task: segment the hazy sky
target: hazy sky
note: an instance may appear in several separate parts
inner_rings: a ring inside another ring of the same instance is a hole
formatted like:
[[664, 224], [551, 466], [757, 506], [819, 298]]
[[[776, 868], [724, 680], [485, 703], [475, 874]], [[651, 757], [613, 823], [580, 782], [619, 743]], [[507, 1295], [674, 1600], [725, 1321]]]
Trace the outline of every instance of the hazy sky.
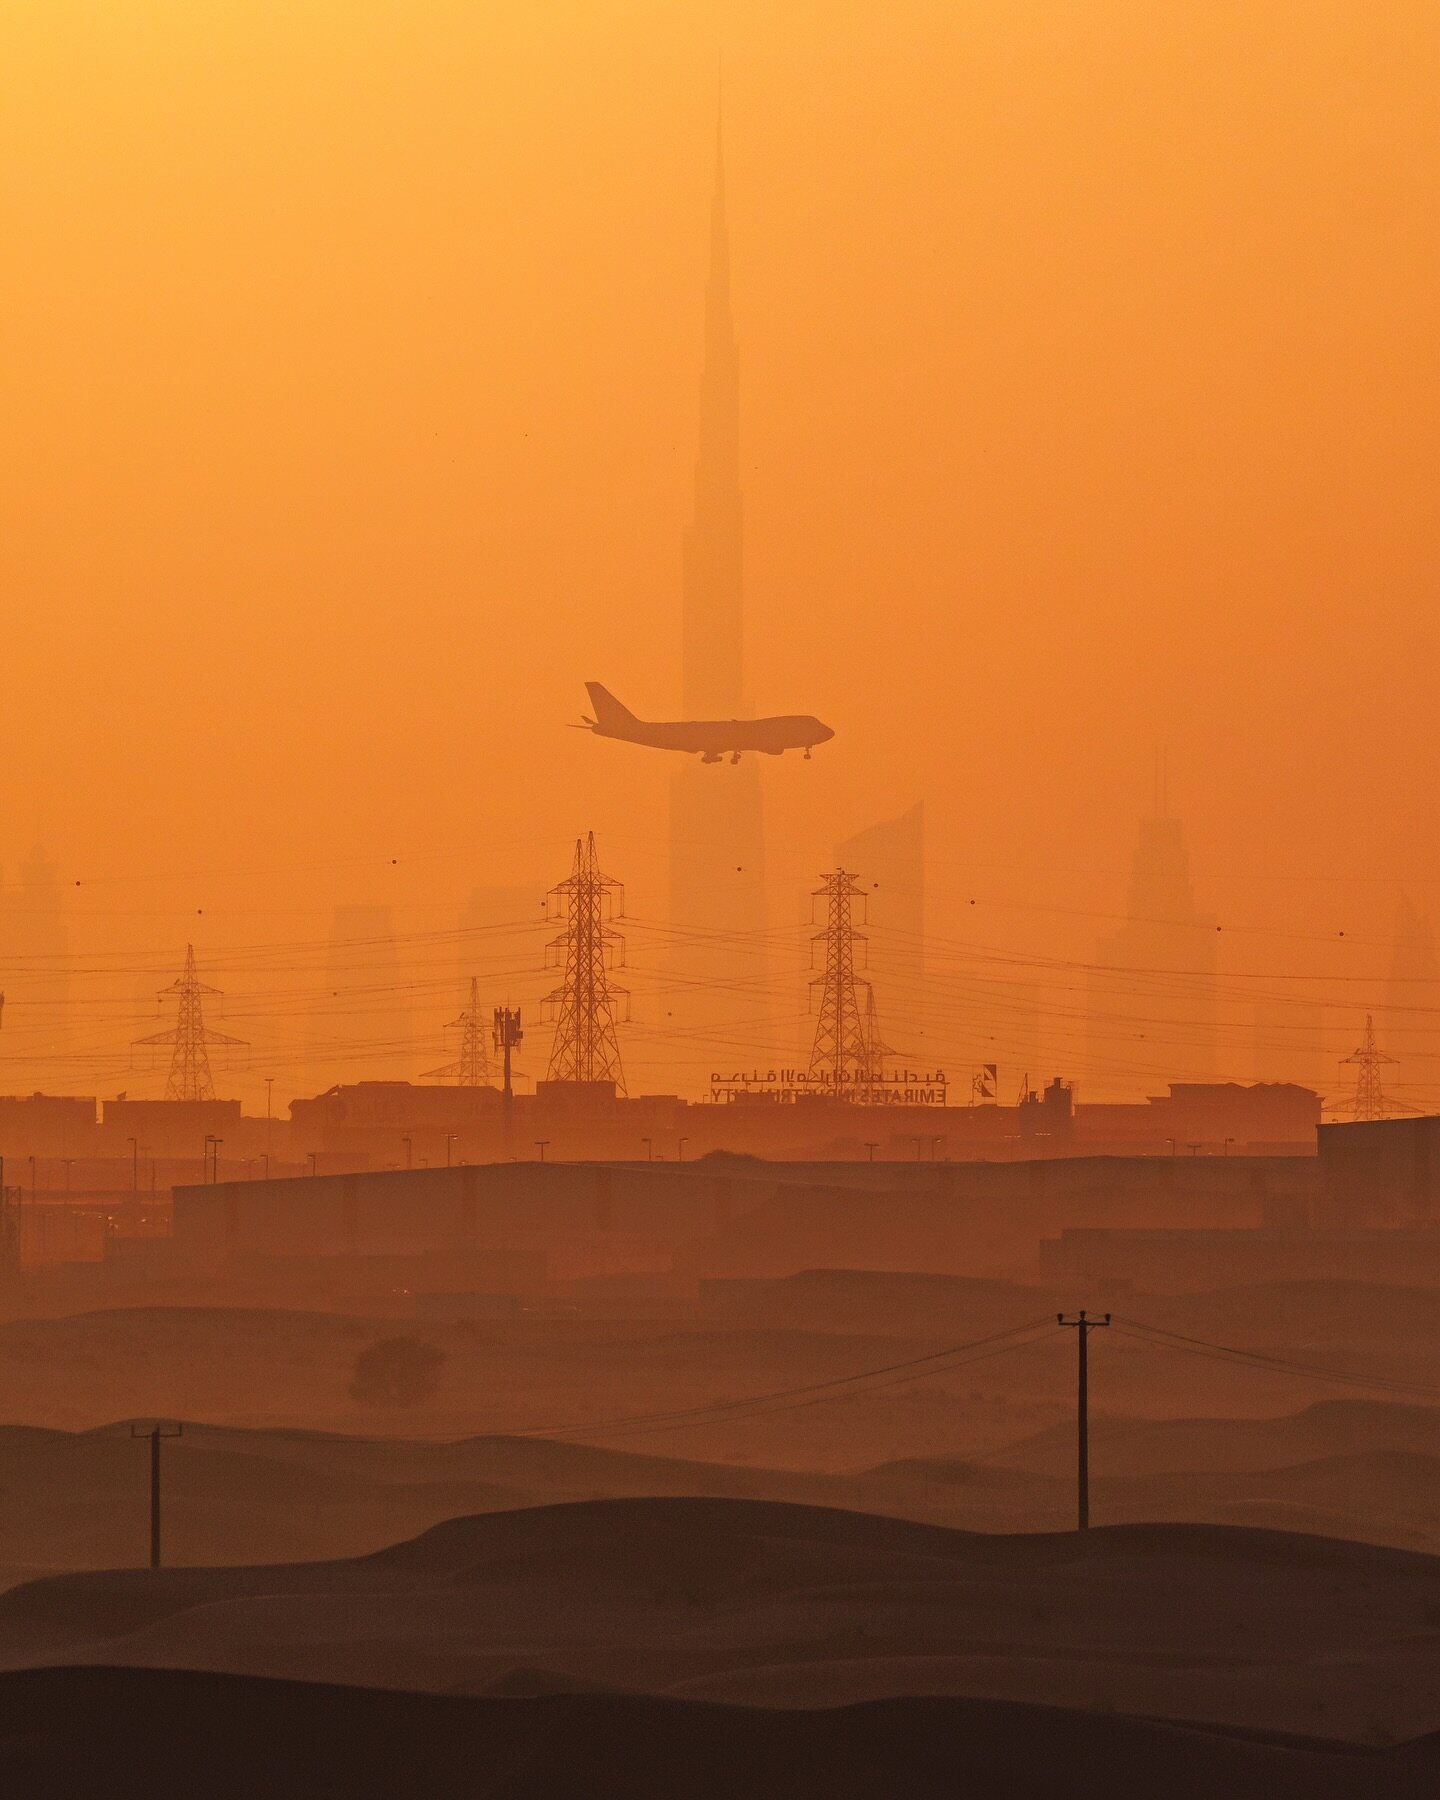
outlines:
[[[786, 925], [840, 837], [923, 796], [933, 845], [928, 928], [955, 971], [986, 966], [971, 949], [1059, 961], [1063, 991], [1123, 905], [1129, 853], [1163, 745], [1203, 904], [1221, 920], [1235, 1006], [1221, 1061], [1250, 1078], [1243, 982], [1310, 974], [1349, 1049], [1403, 889], [1438, 915], [1436, 678], [1440, 13], [1430, 0], [1238, 0], [1188, 7], [1137, 0], [901, 0], [885, 5], [476, 4], [476, 0], [14, 0], [1, 11], [0, 588], [6, 598], [4, 879], [40, 832], [63, 873], [77, 959], [72, 1064], [28, 1060], [23, 980], [5, 1017], [4, 1086], [125, 1086], [125, 1007], [190, 937], [237, 1007], [265, 970], [245, 1093], [297, 1058], [304, 1004], [335, 904], [394, 904], [407, 1015], [435, 1045], [332, 1074], [407, 1072], [444, 1059], [438, 1024], [455, 1013], [447, 942], [470, 888], [560, 878], [577, 831], [592, 827], [637, 916], [658, 921], [665, 901], [666, 759], [564, 730], [597, 677], [643, 714], [678, 701], [680, 547], [694, 448], [717, 75], [720, 56], [742, 381], [750, 690], [758, 711], [816, 711], [838, 734], [813, 760], [766, 766], [776, 925]], [[636, 1037], [633, 1085], [681, 1085], [715, 1053]], [[963, 988], [937, 992], [937, 1037], [972, 1055]], [[1085, 1075], [1081, 1034], [1057, 1025], [1054, 1070]], [[1440, 1058], [1409, 1071], [1440, 1090]]]

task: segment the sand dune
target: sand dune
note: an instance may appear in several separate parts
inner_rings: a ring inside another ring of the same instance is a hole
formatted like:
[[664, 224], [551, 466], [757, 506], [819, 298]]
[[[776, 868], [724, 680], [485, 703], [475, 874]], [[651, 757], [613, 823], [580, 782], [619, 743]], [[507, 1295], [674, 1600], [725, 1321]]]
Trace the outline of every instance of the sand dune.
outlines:
[[536, 1698], [460, 1698], [177, 1672], [57, 1668], [0, 1677], [0, 1777], [12, 1792], [191, 1798], [203, 1767], [203, 1791], [219, 1800], [307, 1800], [320, 1792], [387, 1800], [400, 1793], [447, 1800], [483, 1793], [498, 1800], [543, 1800], [581, 1792], [592, 1800], [727, 1800], [782, 1793], [797, 1800], [948, 1800], [957, 1793], [1036, 1795], [1062, 1787], [1075, 1800], [1216, 1800], [1428, 1800], [1440, 1769], [1435, 1743], [1423, 1740], [1394, 1750], [1354, 1752], [1329, 1744], [1239, 1738], [1157, 1722], [979, 1701], [895, 1700], [832, 1711], [751, 1710], [638, 1696], [557, 1693]]
[[[362, 1555], [455, 1516], [583, 1499], [688, 1496], [818, 1504], [991, 1532], [1065, 1530], [1073, 1521], [1073, 1427], [1028, 1438], [983, 1460], [949, 1457], [905, 1458], [841, 1475], [707, 1462], [625, 1448], [497, 1436], [434, 1443], [309, 1432], [192, 1426], [164, 1451], [166, 1560], [178, 1564], [290, 1562]], [[1104, 1524], [1151, 1520], [1265, 1525], [1415, 1549], [1440, 1550], [1440, 1458], [1402, 1446], [1430, 1441], [1434, 1423], [1430, 1410], [1341, 1401], [1272, 1420], [1095, 1423], [1092, 1457], [1094, 1518]], [[41, 1573], [137, 1563], [148, 1550], [148, 1457], [124, 1423], [84, 1434], [0, 1429], [0, 1480], [8, 1497], [0, 1522], [0, 1587]], [[1284, 1451], [1313, 1446], [1329, 1452], [1290, 1462], [1266, 1448], [1273, 1441]]]
[[45, 1663], [123, 1664], [478, 1693], [537, 1669], [549, 1681], [797, 1709], [899, 1695], [985, 1696], [1372, 1742], [1414, 1737], [1436, 1725], [1435, 1676], [1440, 1667], [1440, 1562], [1425, 1556], [1281, 1533], [1219, 1527], [1119, 1526], [1076, 1535], [989, 1536], [845, 1512], [770, 1503], [675, 1499], [579, 1503], [454, 1520], [370, 1557], [321, 1564], [95, 1573], [34, 1582], [0, 1597], [0, 1663], [12, 1668]]
[[[1235, 1472], [1272, 1469], [1309, 1460], [1371, 1452], [1411, 1452], [1440, 1457], [1440, 1408], [1365, 1399], [1324, 1400], [1292, 1414], [1255, 1418], [1137, 1418], [1091, 1417], [1091, 1443], [1107, 1472], [1113, 1476], [1181, 1473], [1190, 1471]], [[1074, 1464], [1074, 1429], [1067, 1421], [1020, 1440], [990, 1457], [996, 1467], [1068, 1476]]]

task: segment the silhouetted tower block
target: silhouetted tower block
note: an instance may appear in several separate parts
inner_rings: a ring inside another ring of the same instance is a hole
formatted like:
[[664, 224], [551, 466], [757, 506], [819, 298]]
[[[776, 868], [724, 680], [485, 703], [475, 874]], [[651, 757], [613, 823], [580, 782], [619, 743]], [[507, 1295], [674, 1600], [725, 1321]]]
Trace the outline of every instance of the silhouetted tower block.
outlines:
[[462, 1033], [460, 1055], [457, 1061], [427, 1073], [426, 1078], [446, 1081], [462, 1086], [477, 1087], [487, 1085], [489, 1078], [489, 1062], [486, 1046], [487, 1025], [480, 1008], [477, 977], [471, 977], [469, 1006], [446, 1029], [460, 1029]]
[[599, 870], [592, 831], [583, 842], [577, 839], [572, 874], [550, 891], [551, 917], [565, 920], [565, 931], [551, 942], [552, 966], [564, 967], [563, 984], [545, 999], [557, 1023], [547, 1074], [551, 1082], [613, 1082], [620, 1094], [626, 1092], [615, 1028], [615, 1002], [626, 998], [625, 991], [611, 984], [609, 970], [623, 955], [623, 939], [609, 927], [610, 918], [623, 915], [623, 887]]
[[200, 984], [196, 971], [193, 945], [188, 945], [184, 970], [174, 983], [157, 994], [159, 1001], [172, 994], [178, 999], [178, 1018], [174, 1029], [134, 1040], [137, 1045], [173, 1045], [173, 1053], [165, 1096], [166, 1100], [189, 1101], [214, 1100], [215, 1094], [207, 1049], [212, 1045], [242, 1046], [245, 1040], [207, 1029], [203, 1017], [202, 996], [219, 996], [220, 990]]
[[865, 1004], [861, 990], [868, 990], [870, 984], [855, 975], [855, 950], [866, 940], [853, 929], [852, 904], [859, 897], [863, 907], [864, 891], [849, 872], [839, 868], [826, 876], [823, 888], [814, 891], [814, 898], [826, 900], [825, 928], [814, 935], [813, 945], [824, 945], [824, 973], [812, 979], [812, 991], [819, 989], [818, 1017], [809, 1066], [810, 1078], [824, 1077], [833, 1080], [837, 1086], [870, 1073]]
[[1372, 1016], [1367, 1013], [1364, 1039], [1361, 1046], [1350, 1056], [1342, 1060], [1342, 1066], [1355, 1065], [1358, 1071], [1354, 1096], [1340, 1110], [1347, 1112], [1357, 1120], [1370, 1121], [1386, 1118], [1393, 1109], [1383, 1093], [1379, 1070], [1386, 1065], [1395, 1066], [1396, 1059], [1380, 1051], [1377, 1046]]

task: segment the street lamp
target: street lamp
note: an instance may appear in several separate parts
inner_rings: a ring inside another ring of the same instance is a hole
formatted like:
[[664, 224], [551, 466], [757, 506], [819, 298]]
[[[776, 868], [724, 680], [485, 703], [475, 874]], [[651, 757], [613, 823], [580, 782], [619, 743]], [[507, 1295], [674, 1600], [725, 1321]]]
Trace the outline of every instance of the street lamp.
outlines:
[[653, 1160], [653, 1154], [652, 1139], [647, 1136], [640, 1139], [646, 1148], [647, 1156], [647, 1161]]
[[681, 1136], [678, 1138], [677, 1157], [678, 1162], [683, 1162], [684, 1158], [684, 1148], [687, 1141], [687, 1136]]
[[406, 1165], [407, 1169], [413, 1168], [413, 1147], [411, 1135], [404, 1135], [401, 1140], [405, 1148], [406, 1154]]
[[138, 1192], [138, 1138], [131, 1136], [127, 1140], [132, 1150], [132, 1193]]
[[533, 1140], [539, 1151], [539, 1159], [542, 1164], [545, 1162], [545, 1151], [550, 1140]]
[[458, 1139], [458, 1133], [448, 1132], [445, 1134], [446, 1152], [446, 1168], [452, 1167], [452, 1146]]
[[867, 1150], [868, 1154], [868, 1160], [873, 1163], [875, 1156], [875, 1151], [879, 1146], [877, 1141], [866, 1141], [864, 1146]]

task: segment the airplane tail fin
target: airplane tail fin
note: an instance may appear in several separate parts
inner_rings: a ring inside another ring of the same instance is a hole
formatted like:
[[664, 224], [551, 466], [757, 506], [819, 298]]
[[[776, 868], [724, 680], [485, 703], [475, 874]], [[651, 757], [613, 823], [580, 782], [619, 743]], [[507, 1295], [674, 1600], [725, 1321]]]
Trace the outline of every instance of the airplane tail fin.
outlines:
[[586, 686], [595, 715], [595, 729], [602, 734], [623, 734], [625, 730], [638, 722], [635, 715], [625, 707], [601, 684], [587, 681]]

